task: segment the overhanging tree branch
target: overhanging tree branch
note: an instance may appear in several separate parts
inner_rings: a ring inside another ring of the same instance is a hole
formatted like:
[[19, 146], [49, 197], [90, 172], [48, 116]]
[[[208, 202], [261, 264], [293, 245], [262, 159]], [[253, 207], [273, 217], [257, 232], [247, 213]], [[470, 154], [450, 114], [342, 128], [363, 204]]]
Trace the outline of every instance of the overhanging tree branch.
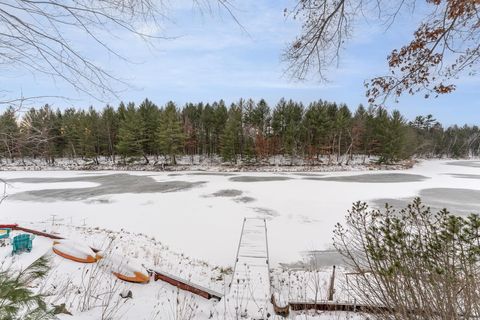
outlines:
[[287, 72], [295, 79], [305, 79], [313, 70], [322, 82], [326, 80], [325, 72], [333, 65], [338, 65], [341, 51], [353, 33], [352, 27], [361, 15], [368, 21], [372, 19], [367, 12], [378, 12], [378, 18], [383, 21], [387, 29], [392, 26], [400, 13], [414, 14], [418, 4], [424, 2], [427, 9], [432, 10], [422, 20], [411, 42], [398, 50], [394, 50], [387, 58], [390, 74], [376, 77], [366, 82], [367, 96], [371, 104], [382, 105], [391, 96], [397, 98], [404, 94], [414, 94], [423, 91], [428, 98], [432, 93], [436, 96], [455, 91], [454, 80], [466, 72], [475, 73], [480, 59], [480, 0], [397, 0], [393, 1], [379, 0], [298, 0], [297, 5], [292, 12], [293, 18], [302, 22], [300, 35], [289, 45], [283, 55], [288, 64]]

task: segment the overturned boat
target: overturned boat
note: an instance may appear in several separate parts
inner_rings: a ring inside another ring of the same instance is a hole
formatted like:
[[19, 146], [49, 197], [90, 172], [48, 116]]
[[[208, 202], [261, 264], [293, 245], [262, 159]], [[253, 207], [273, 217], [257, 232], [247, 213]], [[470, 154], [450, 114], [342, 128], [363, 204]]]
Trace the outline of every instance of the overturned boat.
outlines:
[[69, 240], [57, 240], [53, 242], [52, 249], [54, 253], [62, 257], [76, 262], [85, 263], [93, 263], [97, 261], [96, 255], [94, 251], [87, 245]]
[[139, 264], [138, 262], [133, 259], [115, 253], [107, 252], [97, 252], [97, 259], [102, 259], [102, 264], [111, 269], [112, 273], [118, 278], [125, 281], [136, 283], [149, 283], [150, 278], [144, 267]]

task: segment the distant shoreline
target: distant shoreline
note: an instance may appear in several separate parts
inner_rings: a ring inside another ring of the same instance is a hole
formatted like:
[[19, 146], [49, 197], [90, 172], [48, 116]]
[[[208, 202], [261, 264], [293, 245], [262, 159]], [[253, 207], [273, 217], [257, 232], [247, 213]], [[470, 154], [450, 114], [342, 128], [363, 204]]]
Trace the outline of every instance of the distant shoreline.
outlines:
[[377, 164], [374, 158], [367, 161], [359, 161], [355, 159], [349, 163], [332, 161], [331, 163], [326, 162], [320, 162], [312, 164], [297, 160], [292, 164], [287, 163], [283, 160], [271, 163], [234, 164], [222, 163], [216, 159], [190, 164], [180, 160], [178, 164], [173, 165], [151, 160], [148, 164], [140, 161], [124, 164], [120, 162], [106, 161], [101, 161], [97, 164], [92, 161], [86, 160], [58, 159], [52, 164], [43, 160], [35, 159], [27, 159], [0, 164], [0, 171], [139, 171], [170, 172], [195, 171], [216, 172], [326, 172], [359, 171], [396, 170], [402, 170], [412, 168], [419, 160], [406, 160], [400, 161], [394, 164]]

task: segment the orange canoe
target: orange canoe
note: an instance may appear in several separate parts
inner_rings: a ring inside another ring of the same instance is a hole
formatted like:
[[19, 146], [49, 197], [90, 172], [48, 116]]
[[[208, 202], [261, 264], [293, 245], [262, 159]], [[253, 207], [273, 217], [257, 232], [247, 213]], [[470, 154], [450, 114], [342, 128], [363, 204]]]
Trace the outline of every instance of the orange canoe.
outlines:
[[148, 283], [150, 279], [149, 276], [141, 272], [135, 271], [133, 271], [133, 276], [131, 275], [127, 275], [120, 273], [116, 272], [112, 272], [115, 276], [122, 280], [129, 282], [138, 283]]
[[55, 241], [52, 248], [53, 252], [62, 257], [76, 262], [85, 263], [93, 263], [97, 261], [96, 256], [92, 249], [86, 245], [68, 240], [61, 240], [59, 241]]
[[133, 259], [126, 257], [113, 253], [97, 253], [97, 259], [102, 258], [102, 263], [112, 270], [112, 273], [117, 277], [122, 280], [135, 283], [148, 283], [150, 279], [149, 275], [141, 265]]

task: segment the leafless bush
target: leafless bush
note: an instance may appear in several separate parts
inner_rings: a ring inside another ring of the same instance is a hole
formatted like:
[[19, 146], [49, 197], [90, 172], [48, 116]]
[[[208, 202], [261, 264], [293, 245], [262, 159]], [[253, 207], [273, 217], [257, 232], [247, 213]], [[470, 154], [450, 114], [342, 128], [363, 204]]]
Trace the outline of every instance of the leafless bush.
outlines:
[[153, 253], [153, 263], [155, 267], [159, 266], [160, 265], [162, 256], [161, 255], [161, 251], [157, 250], [156, 249]]
[[159, 319], [182, 320], [190, 320], [195, 319], [199, 307], [195, 295], [187, 292], [180, 291], [180, 289], [172, 287], [168, 288], [163, 287], [156, 295], [156, 300], [163, 301], [167, 301], [155, 304], [154, 308], [150, 315], [149, 319], [154, 320]]
[[7, 182], [5, 180], [1, 179], [0, 180], [0, 184], [4, 185], [3, 186], [3, 191], [0, 195], [0, 205], [7, 197]]
[[[232, 319], [240, 319], [249, 316], [249, 312], [256, 312], [255, 316], [263, 318], [267, 318], [268, 309], [267, 305], [269, 305], [270, 297], [268, 292], [266, 297], [256, 297], [255, 294], [257, 287], [263, 285], [257, 282], [259, 276], [252, 273], [254, 272], [247, 263], [242, 265], [237, 265], [230, 286], [229, 301], [225, 301], [225, 311]], [[241, 278], [235, 278], [235, 273], [243, 274]], [[263, 279], [268, 281], [270, 279]]]
[[[118, 319], [124, 300], [120, 297], [121, 287], [121, 281], [112, 274], [111, 269], [112, 266], [107, 262], [102, 259], [96, 263], [86, 266], [82, 272], [77, 309], [82, 312], [96, 308], [101, 308], [101, 320]], [[113, 240], [104, 252], [107, 254], [112, 251]]]

